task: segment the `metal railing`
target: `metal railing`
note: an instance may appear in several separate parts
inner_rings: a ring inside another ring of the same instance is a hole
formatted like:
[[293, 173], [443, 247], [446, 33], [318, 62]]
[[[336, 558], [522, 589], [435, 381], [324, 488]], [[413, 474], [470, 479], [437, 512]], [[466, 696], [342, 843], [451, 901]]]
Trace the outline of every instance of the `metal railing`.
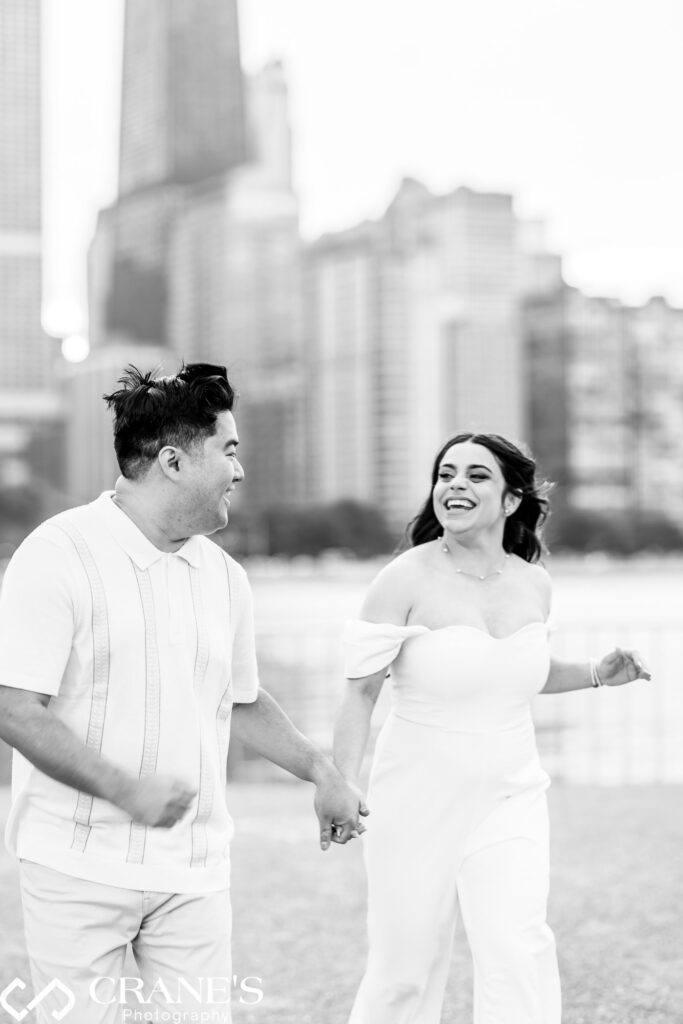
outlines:
[[[540, 696], [534, 705], [538, 744], [544, 766], [556, 782], [603, 785], [683, 782], [683, 626], [674, 621], [640, 625], [580, 623], [565, 624], [552, 637], [553, 655], [569, 660], [583, 660], [604, 654], [617, 644], [638, 649], [653, 672], [653, 682], [640, 681], [624, 687]], [[344, 691], [340, 623], [327, 622], [280, 630], [271, 628], [257, 633], [257, 645], [262, 686], [272, 693], [300, 729], [324, 749], [329, 751], [334, 720]], [[231, 752], [231, 773], [242, 780], [276, 778], [279, 770], [259, 758], [252, 757], [235, 743]], [[373, 742], [389, 704], [389, 684], [385, 686], [373, 719]], [[0, 783], [9, 781], [9, 751], [0, 741]]]
[[[556, 782], [608, 785], [683, 782], [683, 626], [673, 621], [636, 626], [620, 623], [566, 623], [553, 634], [551, 642], [553, 656], [576, 662], [602, 656], [616, 645], [638, 649], [654, 676], [651, 682], [640, 681], [623, 687], [538, 696], [533, 706], [538, 745], [543, 764]], [[334, 719], [344, 691], [339, 623], [314, 623], [305, 628], [261, 631], [256, 637], [262, 685], [272, 693], [300, 729], [324, 749], [329, 750]], [[236, 748], [231, 759], [232, 772], [241, 779], [270, 777], [271, 767]], [[375, 711], [371, 747], [389, 704], [389, 688], [386, 684]]]

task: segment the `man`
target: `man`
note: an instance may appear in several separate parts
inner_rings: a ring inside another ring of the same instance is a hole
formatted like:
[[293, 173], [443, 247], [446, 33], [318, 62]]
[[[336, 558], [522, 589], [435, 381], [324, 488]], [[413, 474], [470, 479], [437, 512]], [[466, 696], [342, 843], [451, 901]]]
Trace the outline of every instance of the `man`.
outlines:
[[[121, 388], [105, 398], [114, 415], [115, 450], [121, 473], [115, 491], [45, 522], [24, 541], [7, 569], [0, 606], [0, 735], [15, 748], [12, 807], [6, 833], [7, 847], [19, 857], [27, 945], [36, 994], [57, 978], [77, 1000], [68, 1024], [109, 1024], [123, 1020], [120, 979], [127, 945], [131, 944], [145, 987], [132, 997], [133, 1009], [174, 1012], [173, 1019], [230, 1021], [225, 979], [231, 979], [228, 845], [234, 829], [223, 797], [229, 731], [289, 772], [314, 783], [322, 849], [359, 834], [359, 803], [330, 762], [294, 728], [275, 702], [258, 687], [250, 589], [243, 568], [206, 537], [227, 525], [230, 496], [244, 475], [237, 457], [238, 436], [232, 412], [235, 395], [223, 367], [190, 363], [175, 376], [156, 380], [131, 366], [120, 379]], [[64, 1007], [64, 994], [56, 989], [40, 1003], [41, 1021]], [[209, 1008], [213, 1016], [201, 1018], [189, 1012]]]

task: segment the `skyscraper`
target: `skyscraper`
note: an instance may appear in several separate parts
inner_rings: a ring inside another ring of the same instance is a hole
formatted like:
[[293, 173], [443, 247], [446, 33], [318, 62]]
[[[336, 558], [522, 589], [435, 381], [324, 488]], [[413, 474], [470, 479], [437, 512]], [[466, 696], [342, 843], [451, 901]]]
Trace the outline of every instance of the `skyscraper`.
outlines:
[[[0, 5], [0, 480], [5, 484], [24, 483], [39, 474], [57, 483], [59, 458], [55, 424], [59, 417], [59, 401], [52, 390], [54, 343], [42, 331], [40, 318], [41, 302], [41, 31], [40, 0], [4, 0]], [[53, 451], [45, 453], [52, 442]]]
[[[142, 361], [151, 352], [171, 373], [180, 358], [226, 364], [240, 391], [239, 421], [247, 470], [243, 499], [255, 524], [259, 508], [301, 495], [302, 367], [301, 256], [297, 201], [291, 184], [291, 143], [286, 82], [282, 66], [275, 61], [247, 81], [240, 68], [236, 0], [127, 0], [124, 42], [119, 200], [101, 213], [88, 264], [92, 358], [68, 381], [81, 416], [73, 431], [77, 437], [83, 430], [89, 374], [94, 388], [103, 371], [112, 372], [111, 358], [100, 349], [115, 347], [122, 363]], [[96, 465], [86, 470], [84, 461], [96, 459], [96, 446], [88, 444], [70, 476], [85, 491], [102, 473]], [[93, 412], [92, 435], [105, 437]], [[99, 466], [111, 464], [102, 452]]]
[[559, 484], [553, 503], [588, 512], [607, 513], [641, 512], [666, 516], [679, 525], [683, 514], [683, 313], [659, 297], [639, 307], [629, 307], [614, 299], [587, 296], [563, 284], [553, 292], [528, 297], [523, 309], [529, 401], [530, 441], [543, 473]]
[[415, 512], [427, 489], [432, 456], [448, 434], [466, 430], [492, 430], [520, 440], [524, 437], [522, 372], [518, 314], [516, 221], [510, 195], [477, 193], [464, 187], [437, 197], [419, 182], [406, 179], [383, 218], [339, 234], [326, 236], [313, 246], [308, 262], [309, 345], [312, 453], [308, 462], [310, 495], [321, 502], [349, 498], [375, 503], [396, 530]]
[[302, 243], [300, 237], [298, 203], [291, 184], [290, 156], [291, 150], [286, 84], [280, 64], [271, 64], [247, 82], [246, 101], [250, 162], [210, 182], [176, 213], [168, 255], [168, 337], [172, 348], [187, 358], [199, 358], [227, 365], [241, 394], [237, 415], [246, 470], [242, 504], [250, 510], [250, 522], [255, 525], [260, 509], [302, 499], [305, 460], [302, 456], [304, 419], [302, 273]]
[[664, 513], [680, 527], [683, 522], [683, 309], [671, 307], [664, 298], [657, 297], [640, 307], [627, 309], [625, 313], [632, 354], [632, 372], [631, 415], [636, 443], [635, 470], [637, 507], [642, 510], [656, 510]]
[[167, 251], [176, 216], [212, 181], [244, 163], [247, 155], [243, 78], [240, 63], [236, 0], [126, 0], [125, 18], [118, 202], [101, 213], [97, 233], [108, 241], [97, 240], [98, 267], [91, 275], [90, 300], [95, 309], [91, 342], [96, 346], [123, 337], [142, 343], [167, 344]]
[[192, 184], [228, 171], [246, 162], [246, 148], [243, 77], [240, 62], [236, 0], [126, 0], [125, 20], [119, 189], [121, 197], [151, 186], [167, 184]]

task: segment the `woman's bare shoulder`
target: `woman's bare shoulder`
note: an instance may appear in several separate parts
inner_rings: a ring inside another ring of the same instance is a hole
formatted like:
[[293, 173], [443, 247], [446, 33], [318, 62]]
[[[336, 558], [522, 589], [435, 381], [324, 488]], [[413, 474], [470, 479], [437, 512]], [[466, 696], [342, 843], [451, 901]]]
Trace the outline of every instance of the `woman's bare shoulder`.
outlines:
[[362, 618], [376, 622], [390, 622], [402, 626], [406, 621], [415, 597], [416, 588], [425, 569], [429, 553], [426, 549], [432, 546], [427, 544], [405, 550], [393, 559], [380, 571], [371, 584], [364, 601], [361, 613]]
[[519, 572], [524, 574], [530, 585], [534, 587], [543, 603], [548, 608], [550, 607], [552, 592], [552, 580], [546, 568], [540, 563], [530, 563], [515, 555], [515, 561]]

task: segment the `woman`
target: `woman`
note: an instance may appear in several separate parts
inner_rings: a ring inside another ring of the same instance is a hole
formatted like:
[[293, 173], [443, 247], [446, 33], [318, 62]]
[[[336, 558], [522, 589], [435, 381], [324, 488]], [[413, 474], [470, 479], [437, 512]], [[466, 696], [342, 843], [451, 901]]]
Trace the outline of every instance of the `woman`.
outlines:
[[390, 665], [393, 678], [393, 707], [378, 739], [368, 798], [372, 817], [364, 842], [368, 881], [369, 958], [349, 1024], [439, 1024], [458, 905], [474, 958], [474, 1024], [560, 1024], [560, 991], [553, 935], [545, 922], [548, 879], [547, 775], [539, 765], [529, 705], [535, 695], [624, 683], [649, 676], [636, 653], [616, 650], [596, 664], [562, 663], [550, 659], [547, 636], [551, 580], [537, 561], [542, 550], [539, 534], [548, 506], [535, 479], [535, 462], [504, 438], [489, 434], [460, 434], [446, 442], [435, 459], [430, 496], [407, 532], [411, 547], [388, 565], [372, 583], [359, 620], [346, 626], [348, 689], [335, 734], [335, 761], [347, 780], [357, 786], [371, 714]]

